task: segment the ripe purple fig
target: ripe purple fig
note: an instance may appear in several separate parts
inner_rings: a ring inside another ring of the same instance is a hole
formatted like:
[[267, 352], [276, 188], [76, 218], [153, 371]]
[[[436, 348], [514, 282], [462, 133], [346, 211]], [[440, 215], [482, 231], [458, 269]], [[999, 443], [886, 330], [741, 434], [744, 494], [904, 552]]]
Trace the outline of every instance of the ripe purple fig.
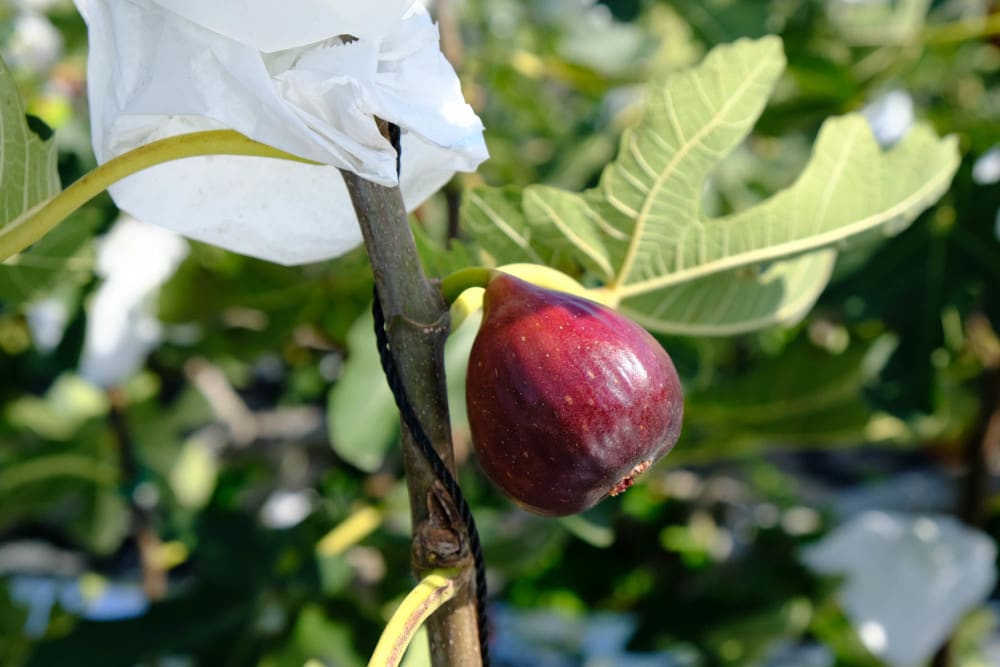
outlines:
[[484, 318], [471, 351], [466, 388], [469, 421], [477, 457], [488, 478], [522, 508], [542, 515], [561, 516], [584, 511], [606, 496], [621, 493], [643, 472], [672, 448], [681, 431], [683, 404], [680, 382], [670, 357], [645, 329], [604, 306], [575, 295], [547, 290], [500, 272], [489, 281], [484, 298]]

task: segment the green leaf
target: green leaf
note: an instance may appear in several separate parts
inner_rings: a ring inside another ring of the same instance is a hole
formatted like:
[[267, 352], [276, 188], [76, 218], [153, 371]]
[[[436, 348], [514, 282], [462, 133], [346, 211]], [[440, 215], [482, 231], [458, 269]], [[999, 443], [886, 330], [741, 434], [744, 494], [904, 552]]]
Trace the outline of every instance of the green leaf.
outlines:
[[307, 604], [299, 613], [288, 641], [281, 651], [266, 658], [261, 662], [264, 667], [286, 667], [317, 664], [324, 665], [336, 665], [346, 667], [360, 667], [363, 663], [356, 655], [350, 626], [331, 619], [324, 609], [315, 604]]
[[[0, 59], [0, 228], [60, 192], [55, 143], [51, 136], [44, 139], [35, 132], [26, 116], [13, 78]], [[28, 251], [0, 265], [0, 299], [12, 304], [26, 301], [50, 285], [67, 268], [83, 271], [79, 275], [89, 275], [91, 260], [86, 251], [80, 252], [83, 241], [91, 235], [97, 221], [91, 215], [44, 240]]]
[[722, 160], [742, 143], [764, 108], [785, 66], [780, 39], [768, 37], [754, 41], [744, 40], [714, 49], [700, 66], [673, 75], [648, 89], [646, 114], [636, 127], [623, 133], [617, 159], [604, 170], [599, 186], [580, 194], [543, 186], [501, 189], [481, 188], [469, 193], [462, 206], [470, 236], [499, 264], [532, 261], [577, 273], [582, 270], [604, 286], [604, 298], [655, 331], [720, 336], [798, 320], [807, 312], [829, 279], [836, 249], [875, 235], [898, 233], [946, 190], [959, 163], [955, 138], [940, 139], [925, 126], [917, 126], [889, 152], [880, 149], [863, 117], [852, 115], [829, 119], [821, 129], [808, 164], [794, 184], [750, 208], [717, 218], [706, 217], [701, 203], [706, 182]]
[[331, 443], [337, 454], [346, 461], [367, 472], [378, 470], [395, 440], [398, 427], [398, 418], [393, 397], [382, 371], [376, 346], [371, 312], [367, 312], [355, 321], [348, 332], [347, 341], [349, 356], [345, 362], [341, 376], [330, 391], [328, 404], [329, 424]]
[[124, 498], [119, 491], [122, 473], [114, 442], [107, 430], [105, 415], [107, 408], [106, 397], [71, 375], [64, 375], [54, 383], [44, 398], [25, 396], [12, 403], [2, 416], [13, 427], [10, 433], [5, 433], [0, 451], [0, 531], [33, 522], [56, 526], [76, 542], [97, 553], [107, 554], [117, 549], [128, 532], [130, 513]]
[[558, 522], [576, 537], [595, 547], [606, 548], [614, 543], [615, 537], [612, 512], [608, 503], [602, 503], [582, 513], [559, 518]]
[[75, 540], [99, 554], [110, 554], [120, 547], [122, 543], [130, 533], [131, 510], [122, 493], [116, 488], [93, 486], [79, 502], [86, 513], [75, 521], [67, 522], [66, 527], [67, 533]]
[[24, 664], [30, 651], [30, 646], [25, 628], [29, 614], [29, 610], [23, 604], [14, 600], [8, 591], [11, 578], [6, 578], [5, 582], [0, 580], [0, 664]]
[[509, 578], [526, 577], [555, 566], [559, 561], [563, 546], [569, 534], [561, 523], [524, 512], [514, 514], [485, 507], [477, 508], [475, 517], [482, 538], [484, 554], [488, 552], [491, 566]]
[[0, 228], [23, 213], [59, 192], [60, 186], [57, 168], [57, 153], [52, 139], [43, 140], [29, 127], [15, 82], [5, 64], [0, 58]]
[[[373, 472], [381, 466], [396, 440], [399, 418], [394, 399], [382, 371], [375, 340], [372, 317], [369, 310], [351, 326], [347, 339], [350, 355], [344, 364], [342, 374], [330, 391], [328, 405], [330, 436], [333, 448], [342, 459], [367, 472]], [[445, 361], [447, 385], [454, 431], [468, 431], [465, 407], [465, 381], [469, 354], [479, 326], [479, 318], [472, 318], [449, 337], [445, 347]]]
[[445, 345], [445, 363], [448, 397], [450, 408], [452, 429], [456, 434], [469, 432], [468, 419], [465, 396], [465, 389], [469, 356], [481, 323], [481, 312], [471, 316], [458, 328], [452, 332]]
[[462, 201], [461, 217], [466, 230], [492, 257], [498, 265], [521, 261], [548, 263], [532, 242], [532, 232], [520, 210], [521, 195], [519, 187], [509, 186], [502, 188], [477, 188], [467, 192]]
[[431, 235], [420, 224], [415, 224], [410, 226], [414, 235], [415, 243], [425, 271], [428, 275], [439, 276], [447, 275], [459, 269], [467, 267], [476, 263], [467, 245], [450, 242], [443, 243]]
[[695, 31], [703, 38], [711, 43], [720, 43], [730, 41], [740, 37], [757, 37], [766, 34], [766, 25], [769, 14], [773, 9], [764, 2], [732, 2], [728, 0], [679, 0], [671, 4], [679, 14], [684, 17]]
[[57, 378], [43, 398], [28, 394], [7, 404], [2, 416], [11, 422], [44, 438], [59, 441], [70, 441], [75, 438], [80, 427], [88, 420], [102, 417], [107, 413], [109, 406], [107, 395], [78, 376], [68, 373]]
[[195, 510], [203, 509], [209, 501], [217, 485], [219, 464], [210, 444], [196, 434], [185, 442], [169, 474], [168, 481], [178, 503], [183, 507]]
[[764, 360], [732, 377], [716, 377], [705, 387], [688, 392], [685, 402], [685, 436], [688, 446], [674, 451], [672, 458], [695, 460], [714, 457], [753, 454], [765, 449], [822, 444], [829, 445], [848, 445], [871, 440], [867, 431], [874, 414], [864, 398], [864, 388], [881, 372], [886, 356], [886, 341], [878, 341], [874, 346], [857, 341], [838, 355], [815, 346], [804, 336], [799, 336], [777, 357]]
[[890, 44], [901, 45], [912, 43], [924, 26], [928, 10], [931, 4], [930, 0], [898, 0], [894, 2], [836, 2], [826, 3], [826, 13], [831, 24], [847, 42], [859, 45], [883, 47]]
[[428, 634], [424, 624], [417, 632], [413, 640], [407, 650], [401, 663], [401, 667], [433, 667], [431, 661]]
[[830, 278], [837, 255], [834, 250], [822, 250], [793, 259], [776, 262], [765, 268], [747, 267], [724, 272], [676, 285], [670, 289], [641, 295], [620, 306], [620, 311], [647, 328], [677, 335], [727, 335], [778, 324], [790, 325], [802, 319], [814, 304]]
[[706, 634], [705, 643], [718, 655], [726, 655], [733, 645], [739, 647], [742, 664], [759, 664], [766, 661], [765, 656], [772, 651], [782, 640], [791, 641], [801, 636], [810, 620], [812, 608], [810, 601], [803, 597], [792, 597], [776, 605], [743, 615], [733, 620], [726, 620], [716, 625]]
[[94, 252], [92, 244], [87, 243], [104, 219], [101, 211], [88, 207], [77, 213], [64, 225], [58, 226], [29, 248], [0, 264], [0, 299], [11, 304], [23, 303], [41, 295], [56, 284], [67, 283], [81, 285], [91, 279], [94, 262]]

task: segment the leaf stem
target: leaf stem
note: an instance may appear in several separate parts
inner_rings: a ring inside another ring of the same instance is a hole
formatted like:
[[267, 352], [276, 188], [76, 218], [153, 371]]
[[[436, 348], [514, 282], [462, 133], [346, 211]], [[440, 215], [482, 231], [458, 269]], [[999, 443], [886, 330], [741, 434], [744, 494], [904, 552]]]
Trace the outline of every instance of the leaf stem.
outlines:
[[210, 155], [239, 155], [291, 160], [311, 164], [318, 163], [290, 154], [268, 145], [258, 142], [232, 130], [214, 130], [174, 136], [147, 144], [111, 159], [85, 175], [57, 195], [33, 207], [0, 229], [0, 262], [22, 251], [38, 240], [86, 203], [115, 183], [137, 172], [162, 163], [190, 157]]
[[588, 289], [565, 273], [546, 265], [530, 263], [512, 263], [495, 268], [475, 267], [464, 268], [454, 272], [441, 280], [441, 291], [448, 304], [454, 304], [465, 290], [476, 287], [485, 287], [496, 274], [501, 273], [512, 275], [540, 287], [573, 294], [606, 304], [611, 304], [611, 296], [609, 290], [602, 288]]
[[426, 575], [405, 598], [393, 614], [385, 628], [369, 661], [368, 667], [398, 667], [410, 642], [430, 615], [448, 601], [453, 598], [458, 587], [456, 581], [458, 570], [439, 570]]

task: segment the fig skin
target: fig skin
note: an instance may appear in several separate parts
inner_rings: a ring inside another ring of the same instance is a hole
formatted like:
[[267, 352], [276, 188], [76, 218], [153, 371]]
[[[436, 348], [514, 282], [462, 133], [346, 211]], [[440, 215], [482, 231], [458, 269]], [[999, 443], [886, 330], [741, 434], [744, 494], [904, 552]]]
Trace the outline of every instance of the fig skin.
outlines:
[[477, 457], [487, 477], [520, 507], [541, 515], [562, 516], [586, 510], [607, 495], [623, 492], [638, 475], [671, 450], [680, 435], [683, 407], [681, 387], [674, 365], [665, 350], [645, 329], [604, 306], [578, 296], [547, 290], [501, 272], [489, 281], [484, 298], [484, 318], [472, 348], [466, 385], [468, 416]]

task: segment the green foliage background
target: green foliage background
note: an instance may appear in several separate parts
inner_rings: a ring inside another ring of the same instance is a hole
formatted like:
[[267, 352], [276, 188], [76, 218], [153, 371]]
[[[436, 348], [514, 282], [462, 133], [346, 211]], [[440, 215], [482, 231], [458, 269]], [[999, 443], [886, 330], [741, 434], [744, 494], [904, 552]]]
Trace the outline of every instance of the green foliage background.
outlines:
[[[797, 561], [798, 550], [832, 527], [816, 489], [846, 484], [823, 474], [825, 465], [847, 471], [848, 485], [891, 477], [911, 467], [954, 468], [999, 371], [988, 367], [1000, 320], [999, 186], [974, 183], [972, 165], [1000, 141], [997, 33], [977, 29], [989, 2], [610, 1], [590, 11], [569, 0], [452, 2], [463, 46], [459, 68], [469, 99], [485, 121], [491, 157], [477, 175], [463, 176], [416, 213], [414, 224], [429, 271], [438, 275], [469, 263], [545, 260], [593, 285], [615, 283], [621, 252], [595, 229], [590, 253], [556, 233], [544, 210], [609, 212], [605, 193], [620, 191], [611, 164], [656, 86], [721, 43], [778, 33], [788, 67], [766, 39], [746, 62], [770, 64], [770, 78], [739, 131], [722, 140], [733, 154], [704, 162], [684, 204], [692, 215], [739, 219], [767, 209], [775, 193], [795, 183], [827, 118], [853, 112], [892, 89], [909, 90], [921, 125], [905, 141], [931, 143], [929, 129], [956, 142], [962, 160], [944, 197], [898, 236], [869, 235], [845, 252], [758, 259], [710, 279], [757, 285], [771, 275], [815, 297], [829, 275], [831, 283], [804, 321], [782, 317], [758, 333], [741, 333], [731, 309], [697, 308], [723, 288], [697, 279], [656, 297], [657, 311], [639, 295], [621, 307], [658, 333], [683, 374], [687, 395], [684, 437], [674, 452], [631, 491], [580, 517], [556, 522], [520, 513], [488, 486], [476, 469], [462, 409], [463, 363], [475, 325], [465, 325], [449, 343], [449, 373], [462, 482], [482, 529], [495, 598], [513, 609], [554, 610], [575, 618], [596, 611], [632, 612], [639, 621], [630, 651], [672, 650], [699, 665], [760, 665], [781, 642], [821, 641], [846, 665], [879, 664], [864, 652], [836, 604], [835, 584], [810, 575]], [[372, 279], [361, 249], [334, 262], [286, 268], [197, 245], [159, 297], [159, 316], [171, 333], [119, 396], [109, 397], [74, 374], [95, 278], [92, 242], [117, 217], [111, 200], [102, 197], [0, 272], [0, 664], [151, 664], [175, 656], [197, 664], [301, 665], [310, 658], [334, 665], [363, 665], [393, 604], [410, 588], [408, 518], [392, 400], [377, 369], [367, 312]], [[140, 617], [114, 622], [85, 621], [70, 605], [56, 603], [40, 631], [27, 632], [27, 611], [12, 596], [11, 548], [41, 544], [38, 571], [92, 586], [142, 583], [141, 528], [158, 536], [169, 577], [168, 595]], [[52, 169], [68, 184], [92, 166], [83, 96], [86, 30], [71, 7], [57, 4], [49, 16], [65, 39], [65, 53], [53, 68], [13, 68], [27, 108], [55, 129]], [[70, 316], [59, 347], [44, 353], [33, 343], [26, 313], [43, 297], [63, 303]], [[322, 536], [369, 505], [384, 518], [374, 532], [343, 554], [324, 550]], [[312, 504], [307, 518], [287, 529], [268, 528], [261, 509], [281, 493], [299, 493]], [[869, 151], [850, 160], [835, 215], [851, 216], [852, 189], [865, 187], [876, 150], [869, 137]], [[944, 174], [950, 152], [914, 165], [903, 146], [883, 179], [903, 187], [914, 173]], [[971, 664], [994, 619], [985, 611], [966, 620], [956, 654]], [[486, 212], [503, 209], [505, 222], [529, 231], [527, 243], [507, 249]], [[0, 44], [14, 44], [14, 7], [0, 6]], [[856, 118], [831, 122], [824, 132], [866, 131]], [[798, 528], [781, 518], [806, 507], [815, 521]], [[128, 437], [115, 427], [123, 403]]]

